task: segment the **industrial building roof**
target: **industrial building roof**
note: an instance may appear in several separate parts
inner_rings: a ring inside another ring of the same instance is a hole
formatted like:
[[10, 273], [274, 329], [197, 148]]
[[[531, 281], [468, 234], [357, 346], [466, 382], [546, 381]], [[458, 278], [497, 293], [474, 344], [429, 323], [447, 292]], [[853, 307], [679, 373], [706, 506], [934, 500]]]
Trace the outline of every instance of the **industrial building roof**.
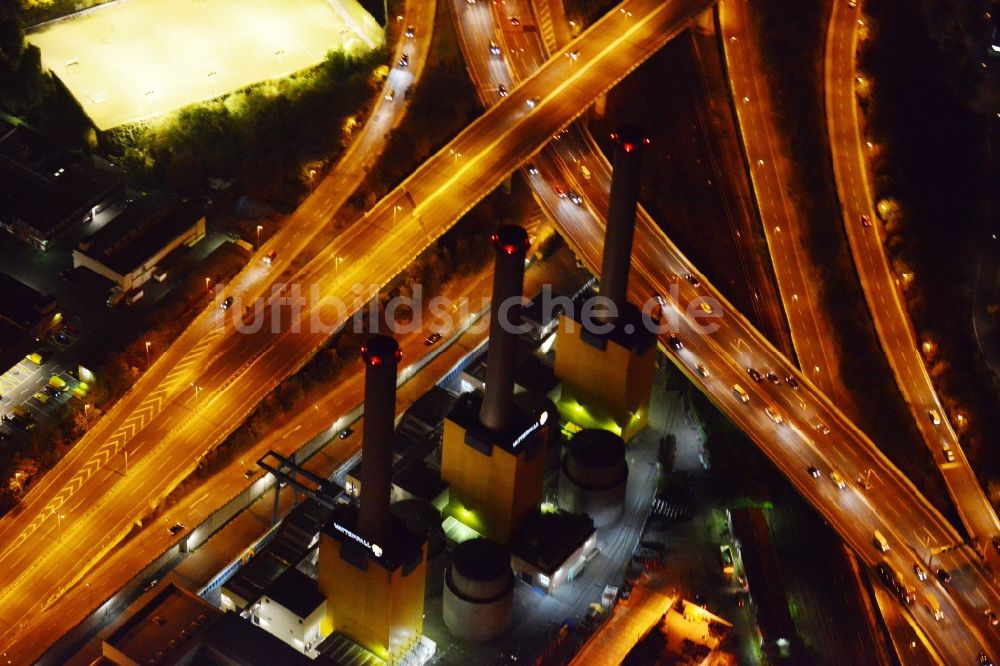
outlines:
[[80, 241], [79, 250], [121, 275], [126, 275], [152, 257], [173, 239], [196, 224], [202, 215], [194, 208], [161, 192], [154, 192], [129, 204], [124, 211], [93, 234]]
[[507, 544], [511, 555], [535, 566], [541, 571], [551, 576], [577, 550], [595, 533], [593, 520], [585, 514], [561, 512], [539, 512], [530, 514], [524, 519], [510, 538]]
[[[354, 504], [339, 505], [334, 511], [330, 520], [323, 528], [324, 532], [341, 543], [343, 548], [346, 544], [358, 553], [366, 555], [370, 560], [378, 563], [386, 570], [393, 571], [400, 567], [404, 567], [404, 572], [410, 570], [420, 562], [423, 556], [422, 546], [425, 538], [412, 532], [401, 519], [391, 514], [390, 542], [386, 544], [370, 544], [358, 533], [356, 528], [358, 509]], [[377, 545], [381, 550], [381, 554], [376, 554], [373, 545]]]
[[74, 156], [52, 147], [38, 134], [26, 127], [13, 125], [0, 117], [0, 220], [16, 219], [47, 239], [58, 233], [64, 225], [85, 216], [88, 210], [105, 199], [113, 192], [124, 187], [124, 174], [119, 170], [97, 156]]
[[136, 610], [128, 619], [105, 639], [105, 643], [135, 662], [142, 664], [154, 663], [163, 666], [184, 661], [198, 646], [198, 638], [210, 621], [222, 615], [220, 611], [198, 597], [168, 582]]
[[773, 641], [783, 638], [787, 640], [794, 636], [795, 628], [790, 614], [779, 561], [770, 537], [765, 513], [760, 508], [737, 508], [731, 510], [731, 519], [734, 535], [740, 544], [740, 555], [746, 571], [749, 588], [756, 601], [758, 623], [765, 639]]
[[269, 585], [265, 591], [266, 596], [287, 609], [300, 618], [306, 618], [320, 606], [325, 600], [318, 588], [317, 581], [294, 567], [285, 572]]
[[43, 316], [55, 310], [56, 302], [53, 297], [39, 292], [10, 275], [0, 272], [0, 292], [3, 296], [0, 300], [0, 318], [23, 330], [31, 328], [41, 320]]
[[310, 659], [273, 635], [242, 618], [236, 613], [226, 613], [206, 629], [203, 636], [204, 650], [195, 663], [204, 663], [247, 666], [315, 666], [319, 664], [330, 666], [337, 663], [326, 658], [322, 661]]

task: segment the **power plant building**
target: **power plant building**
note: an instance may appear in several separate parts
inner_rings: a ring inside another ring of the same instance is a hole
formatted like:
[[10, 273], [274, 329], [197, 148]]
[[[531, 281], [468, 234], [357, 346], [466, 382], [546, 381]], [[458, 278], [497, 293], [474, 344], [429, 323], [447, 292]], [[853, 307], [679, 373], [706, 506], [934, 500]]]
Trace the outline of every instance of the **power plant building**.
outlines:
[[647, 327], [639, 310], [627, 301], [627, 288], [636, 210], [640, 183], [642, 152], [648, 141], [638, 128], [628, 125], [612, 135], [615, 145], [608, 217], [601, 271], [600, 300], [592, 311], [579, 308], [562, 316], [557, 334], [555, 370], [563, 385], [563, 402], [575, 400], [611, 419], [617, 432], [627, 441], [645, 426], [656, 359], [656, 336]]
[[422, 632], [427, 560], [426, 539], [410, 531], [403, 522], [390, 513], [391, 476], [393, 457], [392, 448], [397, 370], [401, 355], [398, 344], [391, 338], [376, 334], [361, 348], [365, 366], [365, 417], [362, 447], [362, 464], [359, 506], [346, 504], [336, 508], [321, 533], [317, 567], [319, 587], [328, 602], [323, 634], [339, 632], [391, 664], [399, 661], [418, 647]]
[[444, 424], [441, 466], [441, 478], [449, 484], [450, 511], [463, 523], [480, 534], [500, 543], [505, 542], [521, 520], [536, 510], [541, 500], [545, 462], [544, 449], [549, 427], [547, 410], [526, 410], [514, 402], [514, 377], [518, 339], [515, 327], [520, 321], [525, 258], [529, 243], [527, 233], [519, 226], [503, 226], [491, 238], [495, 253], [495, 271], [492, 296], [489, 347], [484, 391], [465, 394], [461, 397]]

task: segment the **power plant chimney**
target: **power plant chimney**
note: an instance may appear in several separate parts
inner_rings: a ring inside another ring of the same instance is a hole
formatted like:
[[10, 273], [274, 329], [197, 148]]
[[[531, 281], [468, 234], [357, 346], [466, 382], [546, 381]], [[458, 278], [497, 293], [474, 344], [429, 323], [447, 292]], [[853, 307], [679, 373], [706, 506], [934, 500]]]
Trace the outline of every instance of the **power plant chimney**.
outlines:
[[383, 335], [375, 335], [364, 344], [361, 349], [366, 368], [364, 399], [365, 410], [363, 430], [361, 484], [357, 525], [359, 533], [374, 544], [385, 546], [389, 541], [392, 455], [392, 441], [394, 428], [397, 370], [402, 354], [398, 344], [393, 338]]
[[479, 414], [480, 422], [489, 429], [501, 430], [508, 426], [514, 412], [514, 373], [516, 358], [517, 338], [513, 328], [520, 325], [521, 299], [523, 295], [523, 283], [526, 252], [530, 244], [527, 232], [521, 227], [513, 225], [503, 225], [490, 238], [496, 252], [492, 298], [489, 349], [487, 360], [485, 391]]
[[640, 185], [641, 164], [644, 147], [650, 143], [640, 128], [634, 125], [625, 125], [611, 135], [615, 147], [607, 224], [600, 279], [600, 294], [611, 301], [620, 315], [627, 304], [627, 288], [636, 210]]

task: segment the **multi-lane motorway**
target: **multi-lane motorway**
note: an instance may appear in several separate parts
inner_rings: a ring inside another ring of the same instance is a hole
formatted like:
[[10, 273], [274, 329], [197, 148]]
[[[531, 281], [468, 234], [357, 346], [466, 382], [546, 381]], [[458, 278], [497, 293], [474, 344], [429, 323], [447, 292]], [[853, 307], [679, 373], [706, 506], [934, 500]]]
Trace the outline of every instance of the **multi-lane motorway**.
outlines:
[[[279, 248], [279, 262], [269, 267], [256, 263], [215, 301], [219, 304], [231, 294], [240, 298], [229, 311], [214, 306], [205, 311], [86, 439], [27, 499], [23, 511], [0, 524], [0, 533], [9, 545], [0, 556], [3, 573], [0, 602], [4, 631], [1, 646], [6, 652], [28, 626], [46, 623], [42, 611], [131, 529], [132, 523], [191, 470], [206, 449], [224, 437], [281, 378], [296, 370], [354, 309], [336, 309], [330, 299], [358, 306], [368, 299], [365, 288], [359, 297], [354, 285], [384, 285], [552, 134], [580, 113], [582, 108], [664, 44], [709, 3], [703, 0], [639, 4], [628, 23], [611, 16], [584, 35], [588, 56], [570, 64], [568, 59], [555, 59], [497, 108], [479, 119], [297, 273], [290, 272], [288, 263], [306, 243], [294, 234]], [[285, 312], [285, 326], [236, 336], [229, 314], [240, 311], [248, 298], [266, 295], [269, 289], [258, 285], [287, 279], [300, 287], [305, 297], [315, 288], [319, 298], [307, 298], [301, 309], [300, 330], [289, 325], [289, 305], [280, 303], [287, 294], [269, 296], [266, 312]], [[302, 237], [333, 213], [332, 192], [312, 196], [296, 213], [294, 227]], [[106, 461], [127, 446], [131, 458], [128, 475], [114, 474]], [[281, 279], [261, 280], [263, 271]], [[538, 98], [533, 108], [526, 102]]]
[[[793, 376], [797, 371], [703, 280], [700, 289], [674, 276], [695, 270], [647, 218], [641, 218], [636, 239], [631, 295], [640, 302], [677, 284], [680, 305], [706, 293], [717, 300], [719, 332], [697, 336], [690, 316], [680, 316], [676, 329], [687, 344], [677, 361], [689, 371], [698, 357], [712, 372], [701, 384], [853, 546], [870, 562], [880, 558], [871, 544], [871, 530], [880, 529], [893, 544], [888, 556], [901, 571], [921, 555], [920, 540], [926, 531], [934, 544], [955, 543], [958, 535], [876, 449], [805, 377], [800, 376], [801, 390], [751, 382], [743, 369], [748, 364]], [[302, 314], [303, 329], [233, 336], [221, 310], [213, 308], [199, 317], [188, 345], [207, 347], [195, 361], [174, 369], [183, 358], [165, 356], [153, 366], [167, 388], [157, 398], [163, 405], [143, 423], [120, 417], [117, 425], [104, 426], [105, 442], [123, 422], [127, 424], [125, 441], [143, 451], [124, 479], [78, 486], [72, 495], [95, 494], [78, 515], [63, 514], [64, 503], [45, 515], [46, 506], [33, 503], [22, 512], [29, 524], [41, 520], [25, 538], [16, 529], [3, 555], [4, 587], [0, 603], [7, 620], [33, 622], [43, 601], [76, 578], [71, 565], [88, 562], [112, 543], [104, 538], [126, 531], [140, 510], [195, 463], [199, 454], [233, 427], [279, 378], [296, 369], [329, 334], [307, 326], [316, 313], [331, 327], [349, 314], [315, 299], [307, 299]], [[704, 1], [660, 2], [628, 2], [628, 14], [614, 12], [580, 37], [578, 58], [555, 57], [426, 163], [298, 273], [293, 282], [307, 287], [317, 285], [319, 295], [351, 302], [355, 283], [382, 285], [598, 95], [656, 50], [710, 3]], [[979, 645], [997, 645], [997, 635], [981, 621], [982, 604], [1000, 608], [1000, 598], [989, 584], [974, 554], [962, 547], [936, 557], [956, 574], [950, 593], [933, 583], [947, 617], [944, 623], [923, 622], [948, 661], [971, 662]], [[579, 255], [592, 266], [598, 265], [603, 231], [597, 211], [606, 211], [607, 166], [601, 163], [591, 180], [576, 184], [589, 202], [559, 220]], [[872, 490], [839, 489], [826, 478], [814, 479], [804, 472], [811, 463], [825, 474], [835, 466], [851, 478], [861, 469], [876, 469]], [[121, 404], [132, 405], [126, 416], [145, 413], [136, 410], [149, 396], [138, 389]], [[762, 411], [770, 403], [785, 415], [787, 425], [777, 426]], [[737, 380], [748, 389], [750, 404], [739, 403], [729, 389]], [[550, 208], [574, 206], [549, 191], [542, 197]], [[812, 427], [817, 420], [830, 425], [830, 435], [819, 435]], [[545, 163], [538, 177], [551, 177], [556, 168]], [[2, 639], [5, 646], [16, 636], [9, 628]]]
[[[826, 111], [835, 178], [844, 222], [853, 258], [875, 327], [890, 366], [923, 439], [937, 462], [966, 530], [996, 570], [1000, 570], [1000, 556], [990, 546], [991, 537], [1000, 534], [1000, 523], [967, 460], [934, 388], [918, 350], [918, 344], [884, 248], [881, 226], [875, 209], [865, 152], [869, 144], [863, 139], [856, 97], [855, 53], [863, 20], [861, 2], [855, 8], [844, 2], [834, 2], [828, 30], [825, 61]], [[951, 450], [953, 460], [948, 459], [946, 450]], [[932, 420], [931, 409], [938, 417]]]
[[[939, 547], [959, 545], [959, 536], [906, 479], [840, 411], [761, 336], [700, 276], [701, 287], [695, 287], [679, 276], [697, 272], [643, 211], [639, 211], [630, 295], [637, 304], [647, 301], [653, 293], [669, 294], [673, 285], [680, 297], [677, 305], [692, 313], [691, 299], [709, 295], [717, 304], [719, 330], [707, 336], [698, 332], [690, 315], [681, 316], [675, 328], [687, 345], [674, 359], [749, 434], [801, 492], [830, 521], [849, 544], [871, 565], [885, 558], [916, 583], [911, 566], [930, 557], [926, 542]], [[595, 147], [573, 129], [532, 159], [539, 173], [527, 175], [539, 198], [580, 257], [596, 271], [600, 263], [604, 216], [610, 184], [610, 170]], [[946, 619], [937, 623], [924, 607], [914, 607], [912, 617], [922, 626], [937, 653], [949, 663], [972, 662], [980, 649], [995, 651], [999, 637], [981, 616], [985, 607], [997, 607], [1000, 598], [973, 550], [961, 546], [935, 556], [934, 564], [954, 571], [953, 583], [947, 588], [937, 582], [921, 583], [921, 598], [932, 594], [945, 608]], [[482, 16], [468, 23], [487, 27], [462, 35], [475, 80], [498, 75], [496, 63], [490, 62], [487, 42], [493, 30]], [[797, 376], [801, 388], [794, 390], [786, 384], [756, 383], [747, 374], [746, 367], [774, 370], [780, 377]], [[583, 207], [555, 195], [551, 184], [561, 182], [585, 196]], [[872, 543], [875, 529], [888, 536], [891, 550], [883, 556]], [[734, 383], [740, 383], [750, 394], [750, 403], [742, 404], [731, 391]], [[842, 490], [828, 477], [835, 469], [851, 482]], [[874, 470], [868, 490], [854, 480], [868, 469]], [[515, 71], [531, 58], [516, 47], [520, 57], [508, 61]], [[576, 160], [586, 159], [592, 177], [580, 178]], [[783, 423], [776, 425], [763, 409], [769, 405], [783, 417]], [[711, 375], [703, 379], [693, 370], [700, 361]], [[817, 467], [818, 479], [807, 473], [809, 466]], [[828, 435], [815, 428], [819, 423], [829, 429]]]

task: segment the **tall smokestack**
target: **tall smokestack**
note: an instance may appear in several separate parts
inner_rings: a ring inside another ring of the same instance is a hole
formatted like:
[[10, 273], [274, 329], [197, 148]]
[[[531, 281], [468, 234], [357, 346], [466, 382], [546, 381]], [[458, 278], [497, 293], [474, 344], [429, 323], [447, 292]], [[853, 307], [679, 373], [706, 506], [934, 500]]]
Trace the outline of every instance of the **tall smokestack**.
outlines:
[[600, 295], [611, 300], [618, 312], [622, 313], [627, 301], [627, 290], [636, 210], [640, 184], [641, 164], [644, 147], [650, 143], [638, 126], [626, 125], [610, 135], [614, 143], [613, 168], [606, 233], [600, 279]]
[[357, 524], [359, 533], [375, 544], [385, 545], [389, 539], [392, 454], [392, 440], [394, 429], [397, 369], [402, 356], [398, 343], [392, 338], [384, 335], [375, 335], [362, 346], [361, 351], [366, 367], [365, 384], [360, 505]]
[[481, 423], [490, 429], [501, 430], [508, 425], [514, 410], [513, 394], [517, 339], [513, 329], [520, 324], [521, 300], [523, 293], [525, 256], [530, 243], [527, 232], [519, 226], [505, 225], [490, 237], [496, 253], [491, 309], [490, 335], [484, 399], [479, 414]]

